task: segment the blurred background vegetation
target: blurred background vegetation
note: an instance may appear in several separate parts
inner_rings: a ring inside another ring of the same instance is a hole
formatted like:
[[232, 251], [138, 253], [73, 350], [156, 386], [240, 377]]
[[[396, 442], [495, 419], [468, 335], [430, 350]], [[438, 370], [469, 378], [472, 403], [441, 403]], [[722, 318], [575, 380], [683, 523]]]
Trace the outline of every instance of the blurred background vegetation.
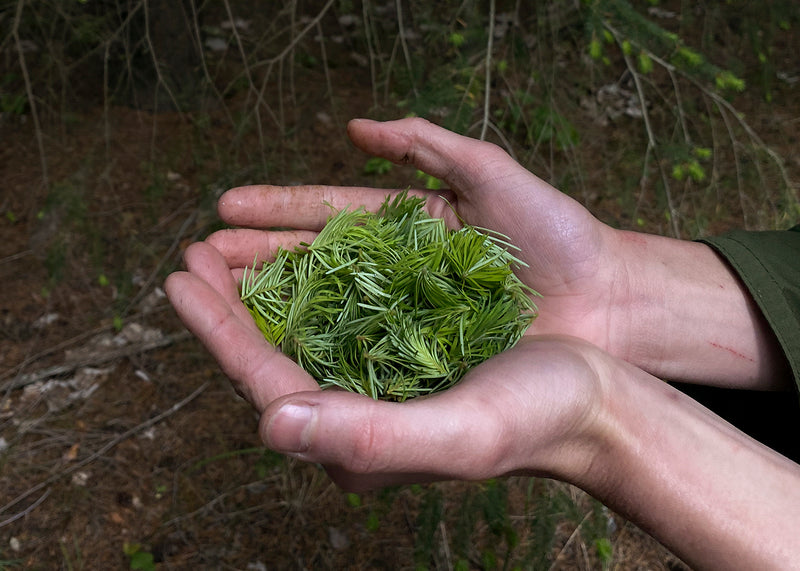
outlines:
[[[580, 201], [610, 225], [690, 239], [734, 227], [757, 229], [786, 228], [800, 218], [797, 153], [800, 7], [796, 2], [593, 0], [380, 0], [219, 0], [0, 0], [0, 276], [4, 283], [0, 361], [0, 538], [0, 567], [65, 568], [420, 568], [680, 568], [680, 562], [608, 510], [566, 485], [527, 479], [411, 487], [355, 497], [333, 489], [319, 468], [285, 461], [258, 448], [253, 418], [197, 344], [182, 336], [159, 287], [189, 243], [220, 227], [213, 210], [216, 197], [231, 186], [249, 183], [313, 183], [436, 188], [440, 180], [359, 154], [347, 143], [343, 125], [355, 115], [383, 119], [419, 115], [460, 133], [495, 142], [530, 170]], [[100, 335], [120, 335], [134, 325], [161, 334], [165, 343], [120, 357], [95, 391], [58, 407], [42, 395], [47, 371], [70, 361], [70, 353]], [[200, 385], [204, 392], [157, 423], [152, 422]]]

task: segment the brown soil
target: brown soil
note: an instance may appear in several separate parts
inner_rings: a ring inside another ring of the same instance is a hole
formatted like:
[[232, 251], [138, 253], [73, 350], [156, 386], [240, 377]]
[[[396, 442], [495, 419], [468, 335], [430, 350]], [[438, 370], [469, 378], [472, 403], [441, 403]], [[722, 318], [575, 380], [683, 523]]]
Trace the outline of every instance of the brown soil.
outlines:
[[[485, 484], [448, 483], [365, 494], [357, 500], [334, 487], [320, 467], [292, 462], [262, 449], [256, 434], [257, 416], [232, 390], [216, 365], [194, 339], [179, 336], [169, 345], [101, 363], [90, 341], [118, 334], [114, 325], [137, 325], [173, 336], [184, 330], [162, 297], [152, 297], [167, 273], [179, 266], [181, 250], [218, 226], [212, 203], [222, 189], [249, 181], [374, 184], [362, 171], [365, 158], [344, 140], [344, 119], [372, 114], [369, 75], [358, 69], [337, 71], [336, 114], [320, 118], [315, 110], [331, 108], [323, 94], [303, 94], [293, 111], [295, 131], [258, 166], [244, 149], [260, 147], [256, 131], [232, 152], [231, 131], [222, 113], [211, 112], [202, 129], [182, 114], [153, 114], [122, 107], [86, 110], [78, 118], [52, 120], [44, 129], [49, 191], [43, 186], [39, 147], [30, 118], [5, 117], [0, 122], [0, 178], [3, 182], [0, 197], [0, 388], [0, 507], [0, 557], [31, 569], [128, 569], [132, 550], [152, 554], [158, 569], [414, 569], [421, 514], [433, 488], [441, 493], [446, 524], [436, 527], [430, 565], [452, 569], [447, 540], [465, 497], [484, 489]], [[561, 495], [571, 498], [577, 516], [560, 512], [548, 554], [556, 569], [596, 569], [600, 563], [586, 524], [594, 506], [581, 492], [553, 482], [511, 478], [504, 481], [509, 497], [508, 517], [522, 547], [536, 543], [531, 499]], [[615, 569], [678, 569], [683, 565], [653, 540], [615, 515], [607, 514]], [[755, 94], [747, 110], [767, 142], [791, 157], [799, 116], [787, 97], [765, 106]], [[81, 367], [54, 377], [67, 382], [80, 371], [89, 376], [78, 399], [76, 384], [44, 393], [44, 384], [10, 387], [23, 376], [65, 363], [80, 347], [91, 351]], [[617, 225], [631, 224], [614, 198], [592, 195], [585, 200], [602, 218]], [[486, 526], [475, 528], [470, 568], [483, 568], [482, 553], [499, 542]], [[739, 224], [739, 217], [714, 219], [710, 232]], [[392, 174], [393, 185], [413, 184], [414, 172]], [[282, 137], [266, 120], [263, 127], [269, 139]], [[309, 84], [323, 85], [324, 78], [306, 77]], [[177, 411], [172, 407], [194, 393]]]

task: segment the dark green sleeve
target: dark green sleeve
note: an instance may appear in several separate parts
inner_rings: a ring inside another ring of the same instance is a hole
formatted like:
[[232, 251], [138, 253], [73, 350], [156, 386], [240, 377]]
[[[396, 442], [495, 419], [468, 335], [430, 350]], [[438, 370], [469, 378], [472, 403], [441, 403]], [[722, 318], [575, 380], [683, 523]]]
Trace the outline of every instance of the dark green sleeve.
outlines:
[[791, 368], [795, 380], [800, 390], [800, 224], [787, 231], [769, 231], [753, 232], [738, 230], [715, 237], [701, 239], [723, 256], [738, 274], [758, 305], [775, 334]]

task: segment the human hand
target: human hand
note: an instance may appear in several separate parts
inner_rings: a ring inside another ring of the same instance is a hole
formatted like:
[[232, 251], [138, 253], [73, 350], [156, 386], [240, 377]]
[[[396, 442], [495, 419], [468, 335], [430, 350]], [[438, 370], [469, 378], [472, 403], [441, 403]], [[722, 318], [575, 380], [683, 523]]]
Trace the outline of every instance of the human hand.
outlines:
[[272, 449], [324, 465], [337, 483], [349, 489], [365, 489], [394, 484], [442, 479], [478, 479], [509, 473], [533, 473], [569, 479], [592, 459], [586, 452], [597, 405], [605, 401], [606, 385], [598, 373], [608, 356], [586, 343], [565, 338], [530, 338], [470, 371], [458, 385], [440, 394], [399, 403], [376, 401], [360, 395], [334, 390], [320, 391], [316, 382], [280, 352], [268, 345], [239, 300], [237, 286], [222, 255], [205, 243], [191, 245], [184, 256], [188, 272], [173, 273], [167, 280], [165, 288], [180, 317], [210, 351], [239, 392], [262, 414], [260, 428], [262, 439]]
[[[519, 277], [543, 295], [537, 302], [541, 311], [530, 333], [556, 333], [581, 337], [601, 347], [609, 347], [608, 313], [611, 307], [616, 264], [609, 254], [608, 243], [614, 232], [595, 218], [582, 206], [524, 169], [502, 150], [494, 145], [454, 134], [420, 119], [407, 119], [388, 123], [359, 120], [350, 122], [348, 132], [354, 143], [368, 153], [413, 166], [445, 181], [449, 188], [445, 191], [411, 191], [426, 198], [429, 215], [445, 218], [451, 227], [460, 227], [461, 221], [500, 232], [521, 249], [518, 256], [529, 265], [516, 271]], [[216, 232], [206, 240], [224, 254], [234, 271], [252, 265], [255, 253], [266, 259], [280, 246], [291, 249], [300, 241], [310, 242], [332, 214], [328, 203], [337, 209], [362, 206], [376, 211], [388, 195], [401, 191], [319, 186], [281, 187], [262, 185], [230, 190], [221, 197], [218, 208], [223, 221], [241, 228]], [[274, 227], [284, 228], [277, 232], [265, 230]]]
[[457, 386], [432, 396], [399, 403], [376, 401], [361, 395], [334, 390], [320, 391], [316, 382], [280, 352], [268, 345], [239, 300], [237, 285], [225, 259], [210, 245], [199, 242], [186, 250], [187, 272], [172, 273], [164, 286], [180, 317], [210, 350], [239, 391], [261, 414], [260, 433], [269, 447], [307, 461], [322, 463], [337, 483], [346, 489], [362, 490], [395, 484], [456, 478], [472, 480], [513, 473], [553, 477], [574, 483], [649, 531], [688, 562], [699, 568], [776, 568], [799, 557], [793, 526], [800, 514], [800, 468], [737, 431], [663, 382], [583, 341], [572, 338], [529, 336], [511, 349], [472, 369]]
[[[260, 433], [269, 447], [324, 465], [342, 487], [358, 490], [406, 482], [451, 478], [478, 479], [510, 472], [551, 476], [575, 483], [647, 529], [691, 563], [717, 568], [730, 564], [762, 569], [787, 558], [800, 503], [798, 466], [759, 445], [673, 389], [632, 365], [579, 339], [533, 333], [571, 333], [650, 370], [692, 374], [701, 379], [709, 375], [765, 375], [769, 343], [751, 303], [723, 263], [704, 245], [614, 231], [595, 220], [585, 209], [518, 166], [496, 147], [462, 138], [417, 120], [382, 124], [358, 121], [350, 124], [350, 136], [363, 150], [401, 162], [409, 162], [449, 183], [451, 191], [427, 194], [429, 213], [445, 217], [453, 227], [459, 223], [449, 204], [468, 223], [501, 231], [520, 247], [528, 266], [518, 276], [544, 295], [530, 337], [468, 373], [460, 384], [443, 393], [398, 404], [338, 391], [320, 391], [314, 380], [265, 341], [240, 301], [236, 279], [259, 251], [264, 259], [280, 245], [289, 248], [312, 240], [330, 213], [323, 200], [338, 208], [362, 205], [375, 210], [388, 194], [368, 189], [317, 187], [253, 187], [229, 191], [219, 203], [224, 220], [247, 228], [217, 233], [186, 251], [187, 270], [169, 276], [165, 288], [182, 319], [210, 350], [239, 391], [261, 414]], [[288, 227], [283, 232], [266, 231], [269, 227]]]
[[[661, 378], [749, 388], [776, 388], [787, 384], [785, 362], [757, 307], [728, 266], [707, 245], [637, 233], [618, 231], [598, 221], [584, 207], [523, 168], [498, 146], [453, 134], [419, 118], [381, 123], [365, 120], [351, 120], [347, 130], [355, 145], [368, 153], [413, 166], [446, 182], [448, 191], [411, 191], [427, 198], [427, 211], [433, 216], [444, 217], [452, 228], [464, 222], [503, 233], [521, 250], [517, 256], [529, 265], [517, 271], [519, 277], [543, 296], [536, 300], [540, 312], [527, 333], [568, 335], [581, 338]], [[256, 252], [265, 260], [280, 246], [290, 249], [302, 241], [310, 243], [332, 213], [327, 203], [337, 209], [361, 206], [376, 211], [388, 195], [400, 192], [364, 188], [316, 186], [280, 187], [264, 185], [231, 189], [220, 198], [218, 209], [224, 221], [241, 228], [219, 231], [207, 239], [223, 254], [236, 275], [253, 262]]]

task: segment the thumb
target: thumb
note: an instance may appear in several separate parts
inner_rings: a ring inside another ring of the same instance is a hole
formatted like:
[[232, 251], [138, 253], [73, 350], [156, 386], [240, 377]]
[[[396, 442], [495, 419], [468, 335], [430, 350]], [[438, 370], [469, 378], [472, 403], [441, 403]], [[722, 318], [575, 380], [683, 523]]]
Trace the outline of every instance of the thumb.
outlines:
[[339, 391], [305, 392], [288, 395], [271, 403], [262, 416], [261, 433], [264, 442], [272, 449], [306, 461], [324, 464], [339, 485], [348, 489], [365, 489], [402, 483], [454, 478], [463, 479], [481, 479], [504, 471], [503, 459], [508, 456], [507, 447], [502, 445], [503, 418], [484, 405], [476, 415], [477, 406], [469, 406], [459, 394], [464, 392], [451, 389], [440, 395], [399, 403], [372, 400], [368, 397]]
[[496, 145], [457, 134], [420, 118], [407, 118], [394, 121], [380, 122], [364, 119], [352, 119], [347, 126], [348, 134], [355, 145], [365, 152], [383, 157], [397, 163], [410, 164], [427, 173], [443, 180], [454, 190], [460, 193], [466, 193], [509, 172], [520, 174], [525, 172], [506, 152]]

